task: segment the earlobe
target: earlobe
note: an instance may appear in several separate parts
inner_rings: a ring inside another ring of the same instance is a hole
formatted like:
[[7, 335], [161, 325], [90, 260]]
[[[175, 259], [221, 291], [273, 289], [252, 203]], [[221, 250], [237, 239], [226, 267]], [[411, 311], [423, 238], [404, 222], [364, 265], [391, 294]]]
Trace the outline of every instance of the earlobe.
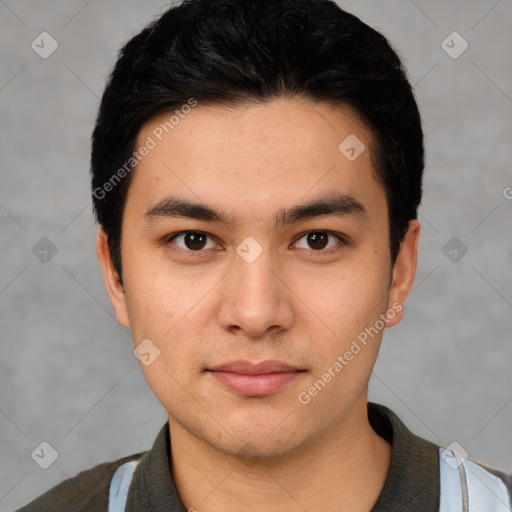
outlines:
[[417, 265], [418, 246], [420, 230], [420, 224], [417, 219], [413, 219], [409, 223], [408, 229], [402, 243], [392, 271], [392, 277], [389, 295], [388, 308], [396, 312], [393, 317], [389, 316], [386, 322], [386, 327], [390, 327], [399, 323], [403, 316], [403, 305], [412, 287], [414, 281]]
[[96, 248], [98, 259], [102, 268], [105, 285], [107, 293], [114, 309], [118, 320], [125, 327], [130, 328], [130, 324], [127, 310], [126, 297], [125, 292], [118, 275], [113, 265], [108, 244], [108, 237], [100, 226], [98, 233]]

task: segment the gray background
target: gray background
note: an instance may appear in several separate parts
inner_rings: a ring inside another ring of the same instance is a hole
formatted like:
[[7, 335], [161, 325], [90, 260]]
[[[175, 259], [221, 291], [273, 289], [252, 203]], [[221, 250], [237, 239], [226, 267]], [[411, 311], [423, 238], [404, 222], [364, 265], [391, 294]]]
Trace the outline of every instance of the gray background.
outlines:
[[[129, 333], [117, 324], [105, 292], [94, 250], [96, 229], [90, 207], [88, 170], [90, 135], [102, 91], [119, 46], [165, 9], [165, 1], [44, 1], [0, 0], [2, 62], [0, 81], [1, 136], [0, 179], [1, 264], [0, 269], [0, 512], [13, 510], [64, 479], [94, 465], [149, 448], [166, 415], [141, 376]], [[390, 406], [418, 434], [444, 446], [456, 440], [472, 457], [512, 472], [512, 346], [510, 342], [512, 327], [512, 202], [503, 193], [512, 183], [512, 4], [509, 0], [433, 1], [409, 0], [373, 1], [342, 1], [345, 7], [388, 37], [404, 60], [423, 115], [427, 149], [419, 265], [414, 289], [406, 305], [406, 317], [400, 325], [387, 331], [371, 384], [370, 399]], [[48, 31], [60, 46], [48, 59], [43, 59], [31, 49], [31, 43], [42, 31]], [[468, 50], [455, 60], [444, 51], [440, 43], [455, 30], [470, 44]], [[58, 459], [46, 470], [35, 463], [30, 454], [45, 440], [58, 451]], [[44, 236], [51, 240], [58, 252], [44, 263], [31, 250]], [[445, 244], [456, 236], [468, 251], [457, 263], [450, 260]]]

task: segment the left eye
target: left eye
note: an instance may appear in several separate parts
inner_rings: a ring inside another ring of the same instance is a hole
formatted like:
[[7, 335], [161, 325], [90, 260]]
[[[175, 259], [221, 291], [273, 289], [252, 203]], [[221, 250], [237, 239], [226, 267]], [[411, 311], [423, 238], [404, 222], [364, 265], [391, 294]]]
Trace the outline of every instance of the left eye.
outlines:
[[[203, 249], [215, 248], [218, 244], [212, 241], [209, 236], [205, 233], [197, 231], [189, 231], [185, 232], [179, 233], [171, 237], [168, 241], [173, 243], [180, 248], [185, 250], [192, 251], [200, 251]], [[182, 243], [176, 243], [176, 240], [180, 240]], [[208, 246], [208, 241], [210, 238], [210, 246]]]
[[[302, 236], [295, 244], [301, 248], [312, 249], [316, 251], [320, 251], [325, 249], [329, 249], [337, 245], [336, 243], [330, 245], [329, 238], [339, 241], [337, 242], [342, 242], [341, 238], [331, 233], [323, 231], [312, 231]], [[303, 245], [300, 247], [299, 242], [302, 240], [306, 240], [306, 246]]]

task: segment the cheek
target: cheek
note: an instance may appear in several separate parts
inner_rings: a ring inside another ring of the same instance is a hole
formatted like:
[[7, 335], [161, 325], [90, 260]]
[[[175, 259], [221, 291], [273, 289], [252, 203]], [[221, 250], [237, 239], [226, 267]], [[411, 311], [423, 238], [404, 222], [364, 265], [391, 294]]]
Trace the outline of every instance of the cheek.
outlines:
[[152, 270], [153, 265], [148, 265], [144, 268], [145, 262], [133, 267], [138, 270], [131, 272], [128, 268], [125, 277], [128, 310], [134, 335], [148, 337], [163, 341], [178, 327], [180, 323], [192, 316], [195, 306], [207, 292], [207, 283], [197, 284], [196, 280], [192, 280], [182, 276], [176, 276], [163, 272]]
[[[317, 337], [314, 352], [317, 363], [309, 380], [300, 391], [299, 402], [310, 406], [311, 415], [325, 415], [325, 411], [330, 408], [332, 403], [340, 404], [340, 408], [332, 412], [331, 421], [339, 419], [349, 408], [366, 387], [376, 360], [385, 324], [380, 316], [386, 312], [387, 304], [387, 292], [379, 273], [372, 273], [367, 271], [364, 278], [356, 272], [337, 276], [328, 287], [324, 287], [324, 292], [315, 296], [315, 303], [321, 317], [329, 330], [327, 337]], [[311, 339], [315, 339], [315, 333], [310, 331]]]
[[380, 314], [384, 313], [387, 306], [388, 294], [388, 276], [385, 269], [377, 266], [372, 262], [361, 262], [340, 270], [331, 272], [327, 279], [322, 280], [321, 285], [315, 285], [311, 282], [308, 287], [308, 301], [319, 313], [338, 338], [346, 341], [347, 337], [356, 336], [360, 330], [373, 325]]
[[173, 387], [175, 382], [172, 376], [184, 384], [198, 368], [198, 356], [205, 341], [204, 336], [205, 326], [208, 319], [204, 309], [208, 301], [208, 292], [213, 286], [209, 279], [198, 280], [189, 276], [179, 276], [152, 272], [127, 274], [126, 287], [128, 312], [132, 328], [132, 332], [135, 348], [144, 340], [149, 339], [157, 348], [159, 352], [158, 359], [150, 366], [141, 365], [142, 370], [151, 387], [155, 390], [160, 386]]
[[[319, 315], [329, 329], [328, 339], [319, 339], [314, 351], [318, 361], [306, 390], [306, 399], [311, 398], [312, 408], [318, 407], [319, 411], [329, 403], [343, 403], [359, 395], [366, 386], [377, 357], [384, 327], [380, 314], [385, 314], [387, 306], [387, 279], [385, 271], [369, 264], [353, 265], [350, 272], [338, 272], [323, 288], [323, 292], [315, 295], [315, 307], [319, 310]], [[308, 389], [312, 392], [310, 396]]]

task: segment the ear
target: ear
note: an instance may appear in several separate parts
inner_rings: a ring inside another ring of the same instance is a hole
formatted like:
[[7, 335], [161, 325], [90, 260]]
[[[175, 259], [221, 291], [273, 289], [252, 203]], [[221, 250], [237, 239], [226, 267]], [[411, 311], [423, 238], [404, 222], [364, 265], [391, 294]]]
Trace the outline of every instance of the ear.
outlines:
[[409, 222], [408, 229], [402, 242], [393, 269], [389, 295], [388, 310], [392, 310], [396, 313], [392, 318], [390, 315], [386, 321], [386, 327], [390, 327], [399, 323], [403, 316], [403, 305], [412, 287], [414, 281], [417, 265], [418, 244], [420, 231], [420, 223], [416, 218]]
[[127, 308], [125, 291], [112, 262], [110, 251], [108, 244], [108, 237], [100, 226], [97, 240], [96, 251], [102, 270], [107, 293], [114, 308], [118, 321], [125, 327], [130, 328], [130, 323]]

